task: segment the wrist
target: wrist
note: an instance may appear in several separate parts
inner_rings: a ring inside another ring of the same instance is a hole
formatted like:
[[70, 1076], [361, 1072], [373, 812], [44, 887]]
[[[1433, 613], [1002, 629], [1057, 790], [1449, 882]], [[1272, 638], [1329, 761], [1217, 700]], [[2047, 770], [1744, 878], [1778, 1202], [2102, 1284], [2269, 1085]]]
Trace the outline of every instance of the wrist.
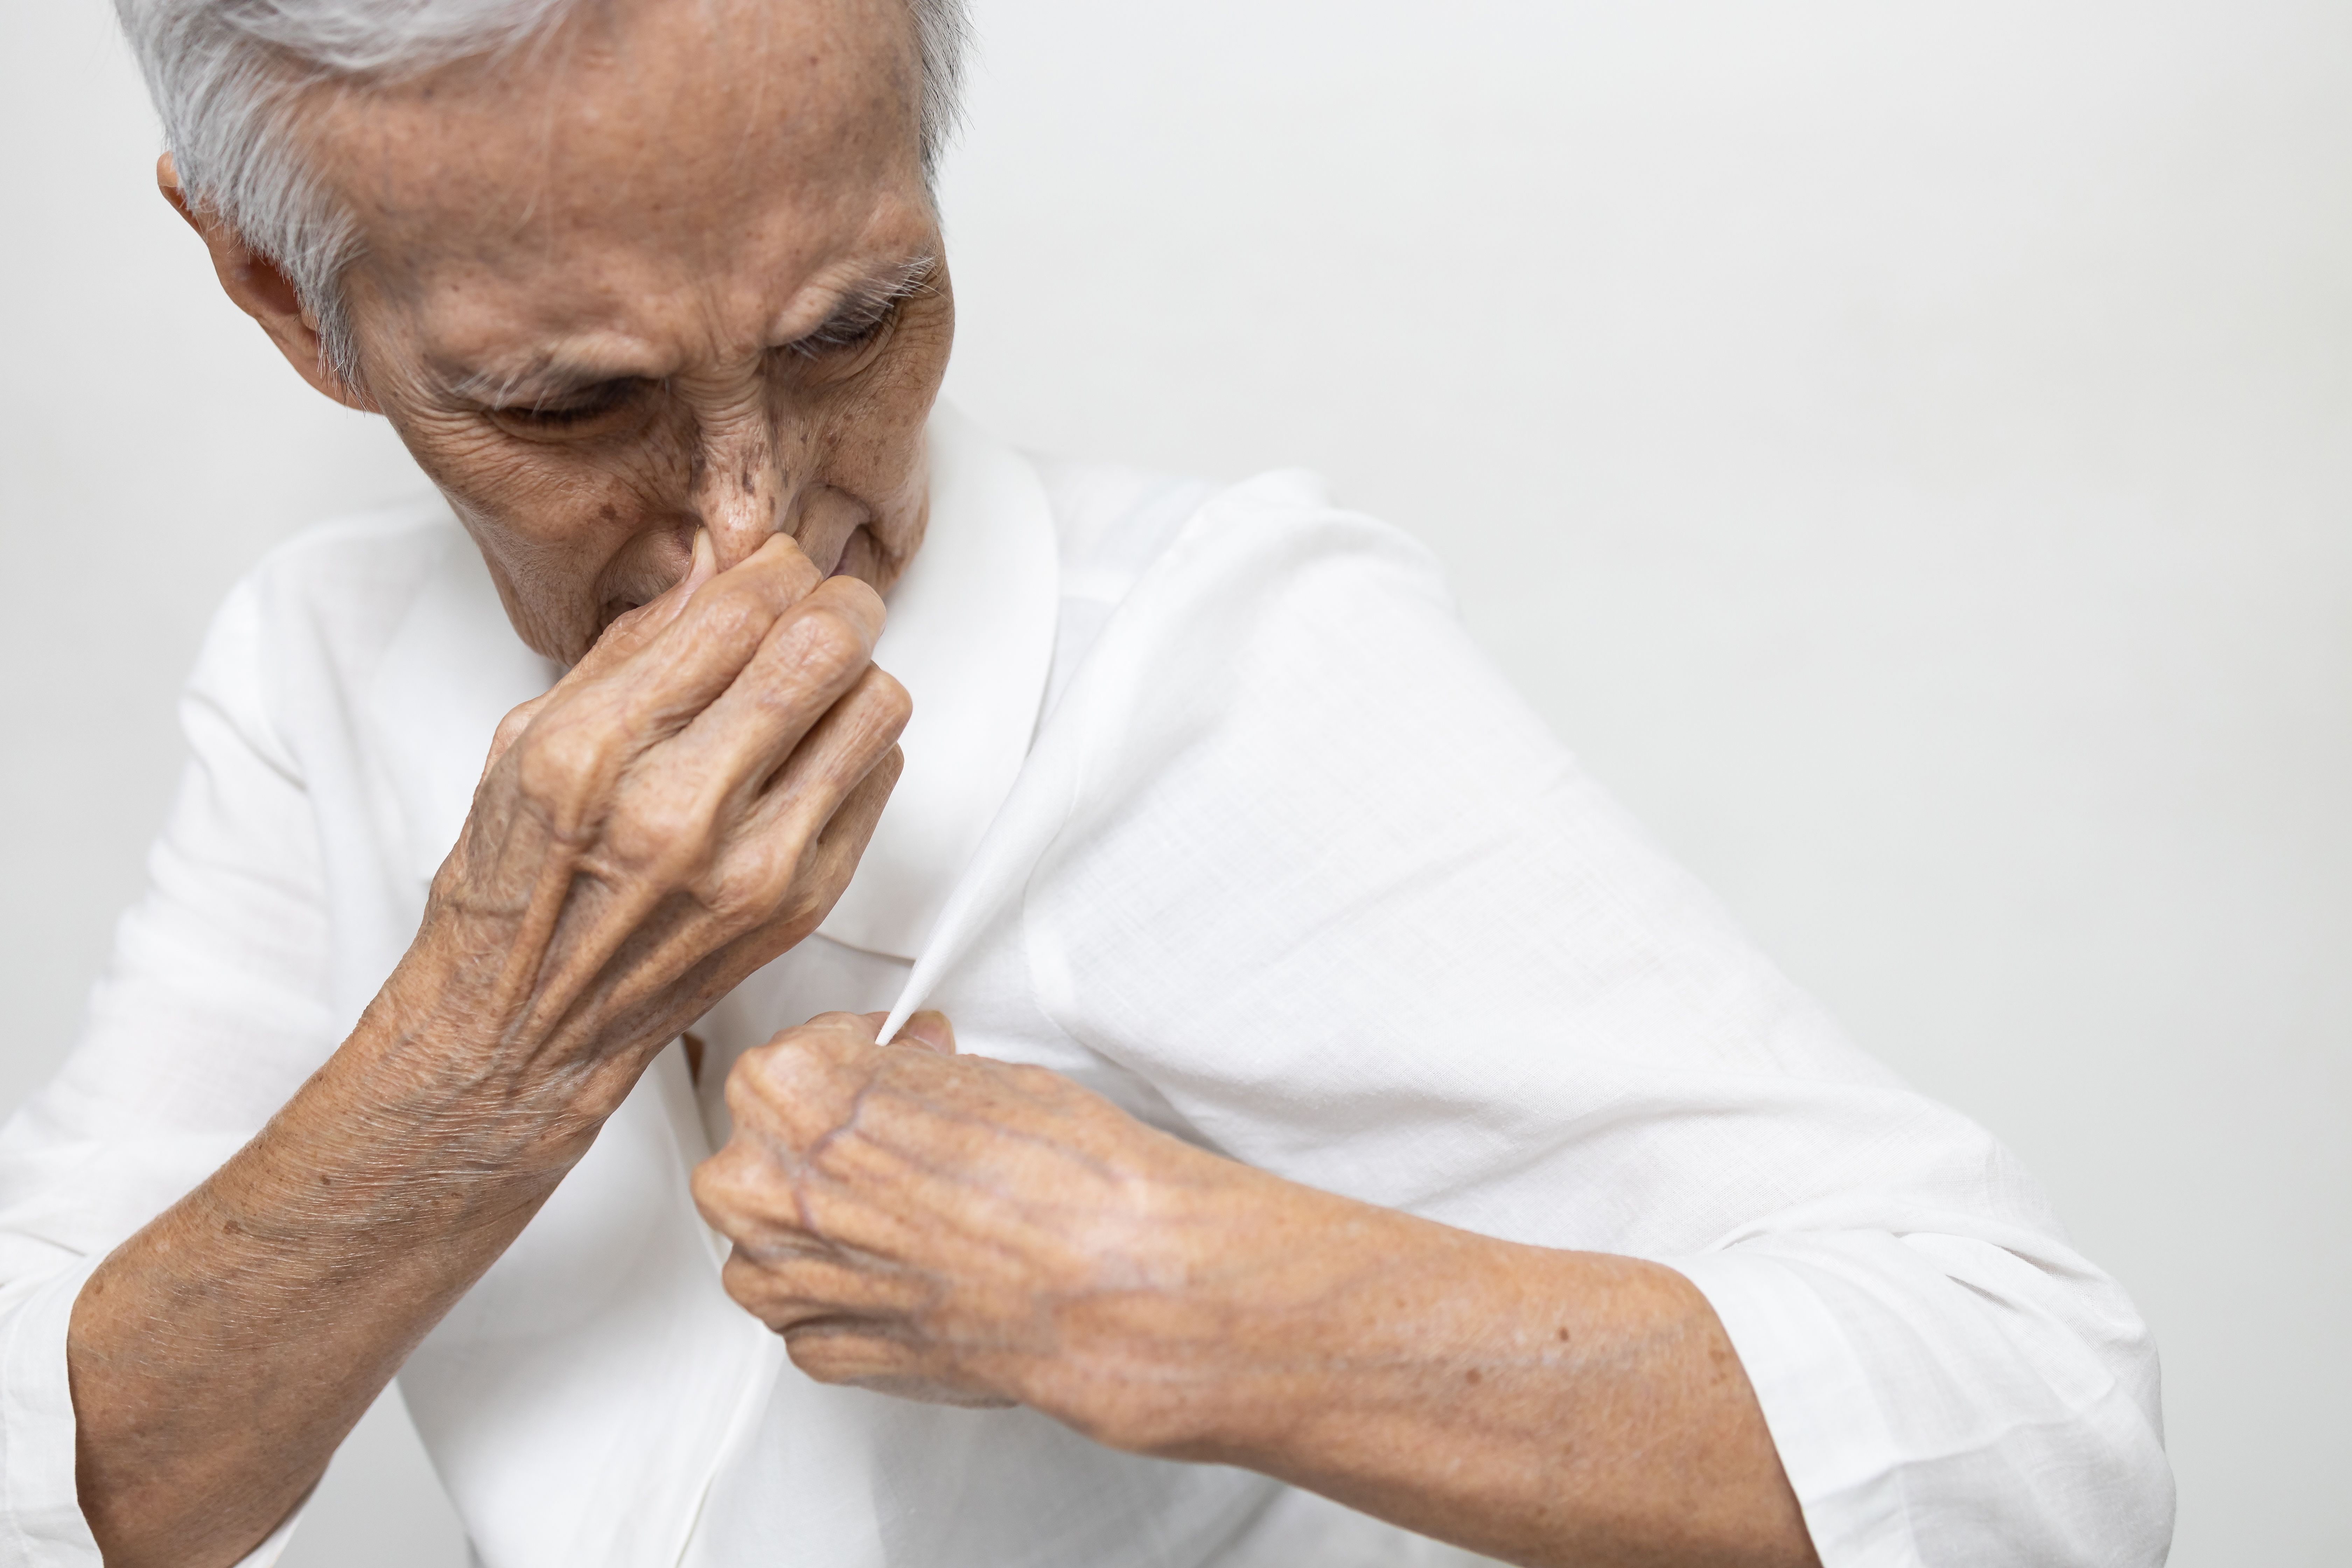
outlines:
[[516, 998], [480, 961], [452, 960], [444, 955], [452, 949], [496, 954], [494, 938], [470, 947], [428, 920], [427, 928], [368, 1007], [333, 1063], [368, 1104], [431, 1136], [474, 1145], [499, 1168], [567, 1170], [583, 1155], [604, 1121], [616, 1111], [668, 1036], [614, 1047], [602, 1040], [574, 1040], [587, 1026], [577, 1018], [538, 1020], [530, 998]]
[[255, 1197], [274, 1212], [299, 1212], [309, 1199], [338, 1213], [375, 1223], [432, 1220], [436, 1228], [467, 1226], [477, 1215], [494, 1216], [520, 1202], [536, 1205], [586, 1153], [609, 1110], [562, 1085], [509, 1070], [465, 1027], [386, 1004], [380, 995], [336, 1052], [250, 1145], [243, 1166], [257, 1181]]
[[1081, 1376], [1061, 1380], [1055, 1403], [1027, 1398], [1108, 1447], [1160, 1458], [1234, 1464], [1289, 1447], [1355, 1367], [1394, 1358], [1396, 1348], [1366, 1342], [1362, 1304], [1388, 1289], [1384, 1277], [1413, 1238], [1395, 1233], [1421, 1223], [1206, 1154], [1196, 1154], [1203, 1167], [1151, 1203], [1153, 1245], [1139, 1288], [1100, 1292], [1068, 1326], [1076, 1354], [1055, 1360], [1085, 1369]]

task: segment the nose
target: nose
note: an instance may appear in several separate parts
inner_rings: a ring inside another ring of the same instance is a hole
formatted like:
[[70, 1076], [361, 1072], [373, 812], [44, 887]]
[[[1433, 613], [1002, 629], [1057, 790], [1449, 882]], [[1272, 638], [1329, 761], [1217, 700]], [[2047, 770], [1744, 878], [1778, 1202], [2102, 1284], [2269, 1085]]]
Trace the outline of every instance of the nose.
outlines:
[[755, 402], [753, 406], [704, 421], [698, 433], [693, 464], [691, 503], [699, 520], [710, 533], [719, 570], [726, 570], [747, 558], [784, 525], [787, 483], [772, 422]]

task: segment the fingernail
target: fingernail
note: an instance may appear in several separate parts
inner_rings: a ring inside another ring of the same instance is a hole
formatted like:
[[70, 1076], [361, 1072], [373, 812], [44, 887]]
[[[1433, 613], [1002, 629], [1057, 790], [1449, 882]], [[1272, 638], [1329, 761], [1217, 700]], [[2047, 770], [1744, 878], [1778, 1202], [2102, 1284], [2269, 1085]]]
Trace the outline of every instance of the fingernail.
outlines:
[[912, 1015], [901, 1033], [900, 1039], [917, 1041], [941, 1054], [950, 1055], [957, 1054], [953, 1026], [944, 1013], [935, 1009], [924, 1009]]

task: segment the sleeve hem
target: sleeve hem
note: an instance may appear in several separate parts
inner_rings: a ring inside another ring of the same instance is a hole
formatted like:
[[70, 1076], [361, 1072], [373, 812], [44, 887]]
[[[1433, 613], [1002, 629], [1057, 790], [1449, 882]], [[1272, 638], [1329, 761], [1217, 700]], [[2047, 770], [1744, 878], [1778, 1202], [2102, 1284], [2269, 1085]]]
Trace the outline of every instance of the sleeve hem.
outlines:
[[1907, 1524], [1895, 1446], [1864, 1366], [1832, 1313], [1801, 1278], [1801, 1268], [1779, 1258], [1727, 1251], [1662, 1261], [1685, 1277], [1709, 1301], [1739, 1358], [1824, 1568], [1913, 1568], [1922, 1561]]
[[[89, 1257], [37, 1286], [0, 1314], [0, 1568], [103, 1568], [101, 1554], [79, 1504], [76, 1463], [78, 1427], [68, 1378], [67, 1347], [72, 1311], [86, 1281], [104, 1259]], [[310, 1500], [307, 1496], [236, 1568], [273, 1568], [290, 1540]]]
[[76, 1422], [68, 1379], [66, 1344], [73, 1307], [85, 1282], [102, 1259], [86, 1258], [38, 1285], [11, 1306], [0, 1322], [0, 1489], [5, 1504], [8, 1568], [101, 1568], [100, 1553], [80, 1510], [76, 1479]]

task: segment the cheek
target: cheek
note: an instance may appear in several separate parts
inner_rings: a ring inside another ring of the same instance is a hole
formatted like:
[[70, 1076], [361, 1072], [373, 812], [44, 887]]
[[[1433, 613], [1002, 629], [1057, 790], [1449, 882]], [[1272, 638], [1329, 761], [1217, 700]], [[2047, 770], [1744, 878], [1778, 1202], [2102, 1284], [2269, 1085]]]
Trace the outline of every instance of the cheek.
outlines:
[[886, 395], [894, 389], [881, 388], [857, 399], [854, 408], [833, 411], [825, 422], [815, 479], [854, 499], [871, 545], [880, 588], [886, 588], [900, 574], [921, 542], [927, 519], [928, 479], [925, 431], [936, 388], [924, 385], [918, 395]]
[[690, 546], [692, 522], [682, 503], [691, 445], [665, 429], [651, 429], [625, 444], [579, 449], [522, 444], [470, 430], [421, 424], [400, 431], [421, 466], [448, 499], [485, 554], [517, 632], [535, 651], [566, 665], [578, 661], [614, 616], [657, 595], [679, 575]]

